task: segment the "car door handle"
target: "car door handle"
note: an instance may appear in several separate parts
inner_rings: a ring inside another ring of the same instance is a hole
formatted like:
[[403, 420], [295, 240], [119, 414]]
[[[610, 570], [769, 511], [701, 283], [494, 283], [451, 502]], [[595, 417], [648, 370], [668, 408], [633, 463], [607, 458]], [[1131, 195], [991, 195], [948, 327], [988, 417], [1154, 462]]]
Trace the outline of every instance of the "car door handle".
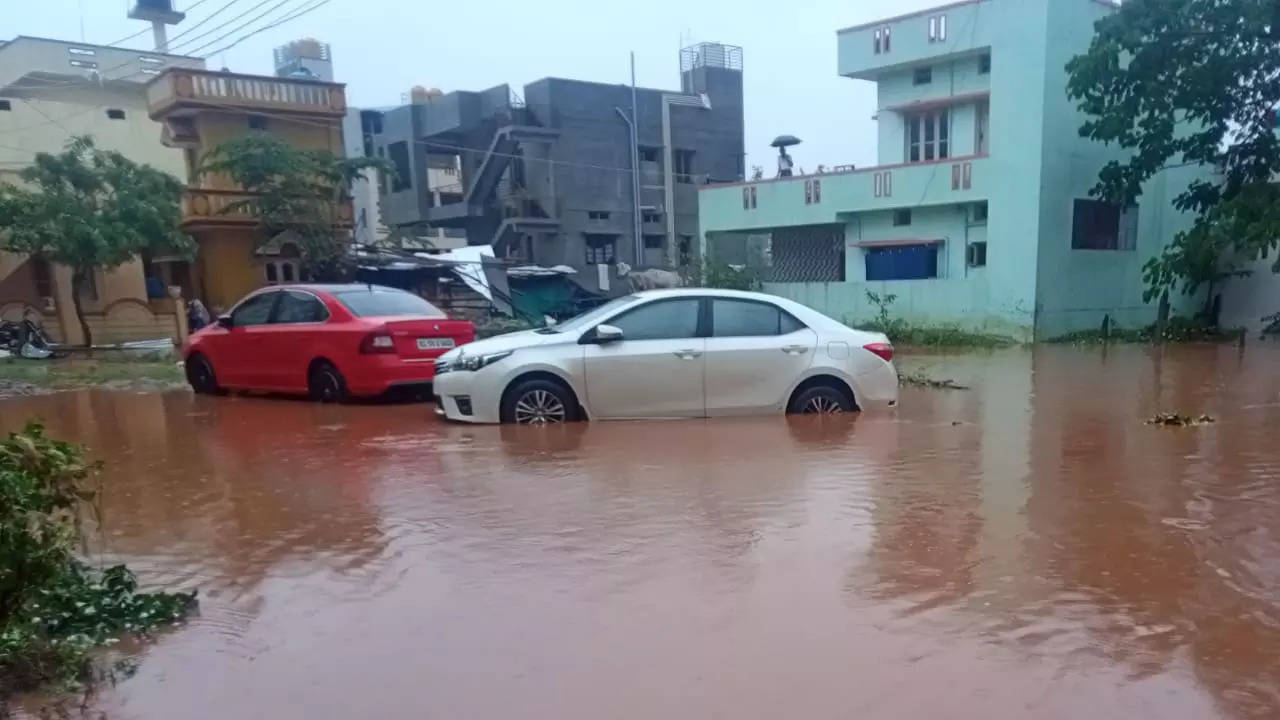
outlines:
[[696, 359], [701, 356], [702, 352], [690, 349], [685, 350], [680, 350], [674, 351], [674, 355], [681, 359], [686, 360]]
[[789, 354], [797, 355], [805, 353], [809, 349], [805, 346], [799, 345], [792, 345], [788, 346], [781, 347], [782, 351]]

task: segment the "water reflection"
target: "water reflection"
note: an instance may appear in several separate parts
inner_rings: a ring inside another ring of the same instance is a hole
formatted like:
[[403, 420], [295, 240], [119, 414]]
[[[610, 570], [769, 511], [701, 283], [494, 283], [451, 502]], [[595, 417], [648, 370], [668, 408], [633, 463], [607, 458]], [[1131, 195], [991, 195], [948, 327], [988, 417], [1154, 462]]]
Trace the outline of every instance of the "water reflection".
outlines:
[[[477, 717], [832, 716], [881, 717], [1271, 717], [1280, 712], [1280, 542], [1276, 536], [1280, 467], [1280, 353], [1273, 348], [1040, 348], [964, 357], [909, 359], [974, 388], [970, 391], [906, 390], [898, 416], [582, 424], [554, 428], [476, 427], [439, 424], [421, 405], [331, 407], [276, 400], [193, 397], [187, 394], [72, 393], [0, 403], [0, 427], [13, 428], [33, 412], [107, 462], [100, 550], [137, 566], [145, 581], [202, 588], [201, 617], [147, 649], [140, 674], [98, 701], [109, 717], [327, 717], [428, 715]], [[1140, 421], [1160, 409], [1214, 414], [1220, 422], [1199, 428], [1151, 428]]]

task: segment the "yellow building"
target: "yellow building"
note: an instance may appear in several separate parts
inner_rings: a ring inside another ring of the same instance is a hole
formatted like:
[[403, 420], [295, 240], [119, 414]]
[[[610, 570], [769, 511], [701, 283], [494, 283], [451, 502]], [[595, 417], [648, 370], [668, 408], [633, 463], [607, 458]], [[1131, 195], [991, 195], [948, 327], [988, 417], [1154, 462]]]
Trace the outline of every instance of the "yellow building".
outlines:
[[[148, 117], [146, 83], [171, 67], [197, 69], [204, 67], [203, 59], [104, 46], [20, 36], [10, 41], [0, 41], [0, 182], [17, 182], [17, 175], [40, 152], [59, 153], [72, 136], [89, 135], [101, 149], [118, 151], [135, 162], [146, 164], [185, 180], [187, 171], [182, 152], [162, 145], [158, 140], [160, 125]], [[186, 264], [149, 256], [107, 272], [96, 272], [81, 298], [96, 344], [178, 336], [181, 319], [174, 315], [178, 304], [169, 295], [168, 286], [190, 287]], [[72, 304], [70, 270], [41, 260], [0, 252], [0, 319], [35, 318], [53, 339], [75, 345], [84, 341]]]
[[[346, 111], [344, 85], [305, 79], [258, 76], [173, 67], [154, 78], [146, 87], [149, 116], [163, 125], [163, 144], [184, 152], [189, 186], [184, 194], [182, 228], [195, 239], [199, 252], [192, 268], [190, 294], [201, 299], [215, 313], [227, 310], [246, 293], [268, 284], [300, 280], [297, 249], [286, 235], [264, 243], [258, 233], [258, 220], [247, 212], [226, 212], [227, 206], [248, 196], [226, 178], [194, 176], [200, 158], [223, 142], [255, 134], [270, 135], [303, 149], [328, 150], [340, 158], [343, 154], [341, 127]], [[353, 217], [349, 201], [339, 207], [334, 226], [350, 228]]]

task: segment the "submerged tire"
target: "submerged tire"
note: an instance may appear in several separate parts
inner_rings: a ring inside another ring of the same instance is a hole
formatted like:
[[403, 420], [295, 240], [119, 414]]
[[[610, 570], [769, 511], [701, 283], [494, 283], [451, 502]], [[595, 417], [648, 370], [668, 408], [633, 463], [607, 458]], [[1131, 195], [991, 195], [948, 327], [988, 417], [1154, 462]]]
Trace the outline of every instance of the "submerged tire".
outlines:
[[788, 409], [789, 414], [840, 414], [853, 412], [855, 408], [854, 404], [845, 392], [838, 388], [826, 384], [812, 386], [797, 394], [793, 399]]
[[505, 394], [500, 409], [500, 418], [503, 423], [526, 424], [552, 424], [572, 421], [577, 419], [577, 406], [572, 394], [561, 384], [546, 379], [532, 379], [520, 382]]
[[214, 370], [209, 360], [201, 354], [195, 352], [184, 362], [184, 369], [187, 380], [193, 391], [198, 394], [217, 394], [221, 392]]
[[323, 403], [342, 403], [348, 399], [348, 391], [345, 379], [338, 369], [329, 362], [321, 362], [314, 365], [308, 377], [308, 384], [309, 394], [312, 400]]

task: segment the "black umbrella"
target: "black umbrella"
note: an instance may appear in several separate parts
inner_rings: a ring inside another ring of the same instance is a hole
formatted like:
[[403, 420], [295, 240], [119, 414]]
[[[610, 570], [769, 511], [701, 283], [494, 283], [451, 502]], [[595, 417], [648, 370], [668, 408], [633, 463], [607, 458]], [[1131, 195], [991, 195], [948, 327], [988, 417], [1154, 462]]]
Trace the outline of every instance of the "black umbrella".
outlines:
[[772, 147], [786, 147], [800, 144], [801, 140], [797, 137], [793, 135], [780, 135], [773, 140], [771, 144]]

